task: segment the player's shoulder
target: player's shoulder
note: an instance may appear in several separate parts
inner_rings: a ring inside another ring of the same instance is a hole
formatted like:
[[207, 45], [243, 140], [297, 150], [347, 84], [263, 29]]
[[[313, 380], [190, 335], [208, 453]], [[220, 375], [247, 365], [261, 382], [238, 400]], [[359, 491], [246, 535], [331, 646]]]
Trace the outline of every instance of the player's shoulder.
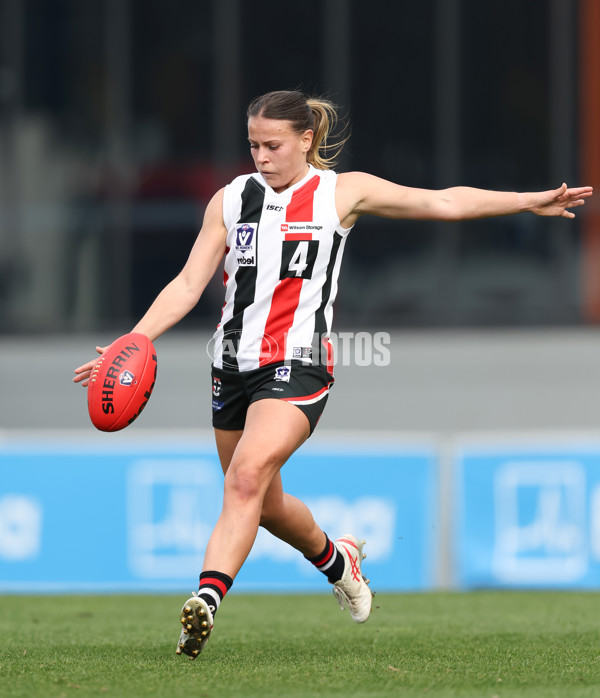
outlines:
[[349, 201], [356, 201], [360, 199], [365, 191], [372, 185], [373, 180], [377, 180], [373, 176], [363, 172], [357, 171], [352, 171], [338, 174], [336, 185], [336, 197], [342, 197]]
[[360, 171], [353, 171], [340, 174], [337, 179], [336, 194], [350, 200], [357, 202], [377, 191], [383, 186], [390, 184], [388, 181], [374, 175]]
[[247, 173], [243, 173], [233, 178], [227, 186], [236, 185], [242, 183], [242, 184], [246, 182], [251, 178], [257, 178], [257, 172], [249, 172]]
[[205, 217], [210, 214], [222, 211], [223, 203], [224, 199], [225, 187], [222, 187], [213, 194], [206, 207], [205, 213]]
[[223, 187], [223, 190], [228, 192], [234, 190], [243, 189], [246, 182], [252, 175], [250, 174], [242, 174], [235, 177], [228, 183]]
[[337, 181], [338, 176], [338, 172], [332, 169], [322, 169], [311, 166], [311, 172], [313, 176], [318, 175], [322, 182], [335, 185]]
[[378, 178], [370, 174], [360, 171], [352, 171], [348, 172], [344, 172], [339, 174], [337, 178], [337, 187], [355, 188], [367, 185], [372, 182], [377, 180]]

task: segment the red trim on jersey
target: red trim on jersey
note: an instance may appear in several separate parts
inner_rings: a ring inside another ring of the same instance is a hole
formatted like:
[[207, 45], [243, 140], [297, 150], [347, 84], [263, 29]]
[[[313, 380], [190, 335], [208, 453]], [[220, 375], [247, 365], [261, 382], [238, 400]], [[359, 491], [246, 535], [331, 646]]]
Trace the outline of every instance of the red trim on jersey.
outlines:
[[[224, 268], [223, 271], [223, 284], [225, 288], [227, 288], [227, 284], [228, 282], [229, 276], [225, 270]], [[221, 320], [222, 319], [224, 311], [225, 308], [227, 304], [227, 300], [224, 300], [222, 308]], [[225, 258], [230, 251], [230, 247], [226, 247], [225, 254]], [[216, 327], [219, 327], [221, 323], [218, 323], [220, 324]]]
[[325, 348], [327, 356], [327, 363], [326, 367], [329, 374], [333, 376], [334, 366], [334, 351], [333, 346], [331, 342], [328, 338], [324, 337], [322, 339], [322, 343]]
[[318, 187], [320, 182], [320, 175], [314, 175], [309, 181], [293, 193], [291, 200], [286, 209], [286, 222], [308, 222], [313, 220], [313, 209], [314, 193]]
[[286, 233], [284, 239], [287, 241], [309, 241], [313, 239], [312, 233], [306, 232], [300, 232], [296, 233]]
[[[262, 340], [260, 366], [285, 360], [286, 336], [292, 326], [302, 287], [303, 279], [299, 278], [283, 278], [278, 284], [274, 291], [271, 306], [265, 327], [265, 335], [275, 340], [278, 348], [276, 355], [272, 356], [270, 352], [271, 345], [264, 336]], [[313, 218], [313, 212], [314, 194], [320, 183], [320, 175], [315, 175], [298, 189], [293, 192], [291, 200], [286, 209], [286, 222], [311, 222]], [[300, 239], [312, 239], [312, 233], [310, 238], [305, 237]]]
[[[275, 289], [265, 329], [265, 336], [262, 340], [260, 366], [284, 360], [286, 335], [292, 325], [295, 312], [299, 302], [303, 279], [290, 277], [282, 279]], [[274, 356], [271, 352], [272, 344], [265, 337], [273, 338], [277, 346], [277, 351]]]
[[[228, 280], [229, 277], [224, 268], [223, 271], [223, 283], [226, 288]], [[226, 247], [225, 253], [225, 257], [227, 257], [228, 252], [229, 254], [230, 248], [228, 247]]]

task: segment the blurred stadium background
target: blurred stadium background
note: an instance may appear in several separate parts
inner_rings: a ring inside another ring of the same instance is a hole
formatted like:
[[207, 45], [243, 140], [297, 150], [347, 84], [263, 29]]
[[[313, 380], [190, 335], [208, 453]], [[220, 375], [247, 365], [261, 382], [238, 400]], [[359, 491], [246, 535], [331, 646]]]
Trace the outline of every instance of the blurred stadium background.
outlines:
[[[600, 4], [595, 0], [533, 0], [309, 1], [302, 4], [218, 0], [0, 0], [0, 590], [187, 590], [197, 571], [207, 533], [218, 509], [219, 471], [210, 437], [207, 345], [221, 306], [221, 280], [216, 277], [195, 311], [158, 343], [159, 377], [155, 393], [140, 421], [119, 435], [99, 435], [88, 422], [84, 391], [70, 383], [73, 368], [93, 356], [93, 348], [128, 330], [162, 287], [180, 269], [198, 230], [208, 197], [236, 174], [250, 170], [243, 111], [252, 97], [273, 89], [299, 88], [333, 98], [351, 118], [352, 136], [339, 170], [362, 169], [410, 186], [441, 188], [459, 183], [493, 189], [534, 190], [570, 183], [600, 185]], [[347, 246], [336, 311], [336, 330], [389, 333], [390, 362], [382, 367], [357, 359], [357, 344], [336, 371], [337, 384], [318, 432], [283, 474], [291, 489], [309, 500], [333, 535], [338, 527], [358, 526], [372, 547], [369, 574], [380, 589], [474, 588], [479, 586], [600, 587], [600, 439], [598, 399], [600, 392], [600, 201], [598, 193], [573, 222], [526, 216], [445, 225], [363, 219]], [[236, 587], [263, 590], [268, 576], [278, 589], [311, 589], [318, 584], [283, 550], [263, 536]], [[205, 487], [214, 488], [215, 510], [201, 512], [197, 502]]]

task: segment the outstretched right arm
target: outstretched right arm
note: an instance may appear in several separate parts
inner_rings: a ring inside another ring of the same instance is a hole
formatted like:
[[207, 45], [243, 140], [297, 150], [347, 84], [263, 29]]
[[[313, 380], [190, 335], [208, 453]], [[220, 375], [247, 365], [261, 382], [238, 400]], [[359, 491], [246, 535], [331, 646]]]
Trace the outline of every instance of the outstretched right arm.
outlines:
[[[225, 253], [227, 232], [223, 219], [223, 188], [213, 196], [206, 209], [202, 227], [193, 246], [187, 261], [181, 272], [161, 291], [145, 314], [132, 330], [146, 335], [153, 341], [180, 320], [195, 307], [208, 283], [214, 274]], [[83, 382], [83, 387], [87, 386], [90, 373], [97, 361], [95, 359], [75, 369], [74, 382]], [[97, 353], [102, 354], [106, 347], [96, 347]]]

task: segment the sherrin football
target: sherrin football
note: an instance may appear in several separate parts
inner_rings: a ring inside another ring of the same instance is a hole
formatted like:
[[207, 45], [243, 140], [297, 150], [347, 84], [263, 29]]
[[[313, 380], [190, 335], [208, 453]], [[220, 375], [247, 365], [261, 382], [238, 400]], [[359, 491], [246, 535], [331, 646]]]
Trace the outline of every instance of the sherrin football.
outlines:
[[117, 338], [101, 356], [92, 370], [88, 386], [88, 409], [91, 421], [96, 428], [102, 431], [112, 432], [120, 430], [132, 423], [139, 415], [147, 404], [153, 390], [157, 373], [157, 356], [153, 344], [147, 336], [139, 333], [130, 333]]

